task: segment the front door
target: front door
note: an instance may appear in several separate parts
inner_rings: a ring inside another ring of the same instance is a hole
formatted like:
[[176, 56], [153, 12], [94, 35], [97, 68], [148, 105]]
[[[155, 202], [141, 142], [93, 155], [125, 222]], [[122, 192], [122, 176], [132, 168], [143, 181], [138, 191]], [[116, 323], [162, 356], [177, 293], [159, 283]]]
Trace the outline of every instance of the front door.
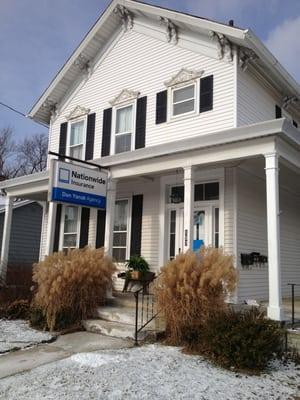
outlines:
[[[193, 245], [192, 250], [197, 251], [204, 245], [210, 245], [213, 243], [212, 236], [212, 207], [202, 207], [198, 206], [194, 208], [193, 223]], [[176, 206], [172, 206], [169, 210], [169, 229], [168, 252], [168, 258], [173, 259], [180, 253], [183, 251], [184, 239], [184, 216], [183, 205]]]

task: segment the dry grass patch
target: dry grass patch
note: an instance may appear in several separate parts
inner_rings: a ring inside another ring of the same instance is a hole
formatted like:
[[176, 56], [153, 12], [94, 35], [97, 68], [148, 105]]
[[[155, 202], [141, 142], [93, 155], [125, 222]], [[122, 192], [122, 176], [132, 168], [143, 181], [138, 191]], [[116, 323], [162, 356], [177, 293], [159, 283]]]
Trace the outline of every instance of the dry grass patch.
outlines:
[[159, 309], [165, 317], [167, 328], [166, 332], [168, 343], [176, 345], [188, 344], [196, 340], [199, 332], [206, 320], [217, 311], [225, 310], [227, 307], [225, 300], [226, 296], [236, 288], [237, 276], [233, 263], [233, 257], [225, 254], [223, 250], [210, 247], [202, 247], [199, 253], [189, 252], [179, 255], [162, 268], [162, 272], [156, 290], [156, 295]]
[[36, 290], [33, 303], [36, 310], [41, 310], [46, 319], [47, 326], [52, 331], [58, 326], [60, 327], [75, 323], [87, 317], [96, 306], [104, 302], [107, 290], [112, 284], [112, 275], [116, 271], [116, 267], [110, 257], [106, 256], [103, 249], [94, 249], [87, 247], [87, 248], [70, 250], [67, 254], [60, 252], [46, 257], [44, 261], [34, 265], [33, 272], [33, 280], [36, 285]]

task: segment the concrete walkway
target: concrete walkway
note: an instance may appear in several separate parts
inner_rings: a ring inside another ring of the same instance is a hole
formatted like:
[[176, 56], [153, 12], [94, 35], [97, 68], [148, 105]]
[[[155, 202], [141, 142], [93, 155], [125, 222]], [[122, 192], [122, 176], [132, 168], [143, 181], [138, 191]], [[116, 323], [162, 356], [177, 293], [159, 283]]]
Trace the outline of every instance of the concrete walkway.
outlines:
[[6, 377], [17, 374], [22, 372], [31, 370], [39, 366], [63, 359], [77, 353], [109, 349], [122, 349], [134, 346], [132, 341], [123, 339], [110, 337], [98, 334], [83, 332], [77, 332], [60, 336], [56, 341], [48, 344], [42, 344], [29, 348], [0, 355], [0, 379]]

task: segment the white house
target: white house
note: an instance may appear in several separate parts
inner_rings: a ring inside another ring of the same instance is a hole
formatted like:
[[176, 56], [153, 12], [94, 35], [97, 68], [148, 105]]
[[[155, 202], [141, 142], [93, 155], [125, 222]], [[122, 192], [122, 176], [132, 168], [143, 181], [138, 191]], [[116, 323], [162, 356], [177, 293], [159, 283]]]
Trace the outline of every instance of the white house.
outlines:
[[47, 202], [49, 171], [1, 182], [0, 186], [7, 194], [6, 216], [1, 259], [1, 276], [5, 276], [9, 240], [12, 199], [18, 197], [45, 202], [41, 240], [41, 257], [66, 247], [103, 246], [121, 264], [132, 254], [141, 254], [148, 260], [153, 270], [158, 270], [166, 261], [182, 251], [199, 248], [203, 244], [224, 247], [226, 251], [235, 255], [239, 278], [235, 301], [242, 302], [246, 299], [268, 300], [268, 315], [275, 320], [283, 320], [282, 299], [290, 294], [287, 282], [300, 282], [300, 132], [297, 127], [300, 122], [300, 87], [251, 30], [223, 24], [131, 0], [113, 0], [31, 110], [28, 117], [49, 125], [49, 150], [60, 154], [91, 161], [109, 170], [106, 211]]

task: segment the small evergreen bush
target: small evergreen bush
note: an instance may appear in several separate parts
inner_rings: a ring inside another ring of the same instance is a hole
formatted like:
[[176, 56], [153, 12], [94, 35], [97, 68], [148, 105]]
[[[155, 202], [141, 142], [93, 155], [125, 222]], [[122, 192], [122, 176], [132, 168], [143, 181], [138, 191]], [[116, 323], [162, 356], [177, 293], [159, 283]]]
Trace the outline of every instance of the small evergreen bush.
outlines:
[[210, 247], [202, 247], [199, 253], [189, 251], [178, 255], [175, 259], [169, 262], [162, 270], [156, 289], [156, 297], [159, 309], [165, 317], [166, 323], [166, 335], [168, 344], [181, 345], [188, 344], [193, 340], [197, 340], [200, 331], [207, 318], [218, 310], [223, 310], [227, 307], [225, 299], [229, 292], [233, 291], [236, 285], [237, 278], [236, 271], [233, 264], [233, 257], [225, 254], [223, 250]]
[[[58, 329], [80, 321], [88, 316], [97, 305], [104, 302], [107, 290], [112, 286], [112, 277], [116, 268], [110, 257], [106, 256], [103, 249], [94, 249], [87, 247], [86, 248], [70, 250], [67, 254], [60, 252], [46, 257], [44, 261], [34, 265], [33, 272], [33, 280], [37, 287], [33, 302], [33, 306], [38, 310], [42, 310], [46, 320], [47, 326], [50, 330]], [[36, 318], [40, 320], [39, 311], [36, 311]]]
[[199, 350], [218, 363], [225, 367], [233, 367], [239, 369], [261, 370], [265, 368], [274, 355], [281, 355], [283, 350], [284, 338], [284, 332], [276, 322], [266, 318], [263, 312], [255, 308], [247, 311], [242, 311], [236, 312], [232, 310], [225, 312], [219, 312], [209, 318], [206, 322], [197, 338], [197, 342], [190, 343], [191, 347]]
[[16, 300], [6, 305], [1, 307], [0, 310], [0, 318], [13, 319], [28, 319], [30, 315], [30, 304], [28, 300]]

